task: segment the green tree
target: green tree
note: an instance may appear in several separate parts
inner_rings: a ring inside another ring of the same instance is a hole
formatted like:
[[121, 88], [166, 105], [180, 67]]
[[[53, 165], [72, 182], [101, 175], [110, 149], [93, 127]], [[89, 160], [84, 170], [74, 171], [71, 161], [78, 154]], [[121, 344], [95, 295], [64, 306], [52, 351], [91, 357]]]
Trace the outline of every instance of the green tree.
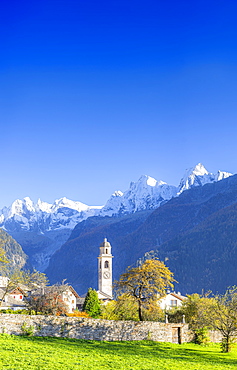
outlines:
[[130, 320], [137, 321], [139, 320], [136, 301], [135, 301], [133, 297], [127, 295], [127, 294], [123, 294], [116, 299], [118, 300], [113, 300], [109, 302], [101, 307], [101, 318], [111, 320]]
[[83, 311], [87, 312], [90, 316], [94, 318], [98, 318], [100, 315], [101, 311], [101, 307], [100, 300], [99, 300], [97, 292], [94, 289], [90, 288], [89, 287], [83, 306]]
[[180, 313], [185, 314], [186, 322], [188, 322], [193, 333], [195, 342], [200, 344], [207, 341], [207, 330], [212, 329], [219, 331], [222, 336], [221, 348], [223, 352], [230, 352], [232, 343], [237, 336], [237, 287], [231, 287], [222, 295], [217, 295], [213, 297], [204, 297], [197, 294], [188, 295], [182, 306], [181, 310], [177, 312], [180, 316]]
[[187, 297], [183, 302], [182, 307], [173, 314], [174, 318], [176, 316], [180, 321], [183, 315], [185, 315], [185, 319], [194, 335], [194, 342], [198, 344], [204, 344], [209, 341], [208, 330], [212, 328], [208, 319], [209, 313], [215, 303], [215, 299], [208, 297], [209, 293], [204, 296], [194, 293], [196, 294], [188, 295]]
[[143, 316], [142, 307], [148, 307], [150, 302], [154, 301], [155, 298], [165, 296], [166, 288], [173, 287], [172, 281], [175, 281], [173, 277], [173, 273], [169, 269], [164, 263], [155, 258], [156, 259], [147, 260], [138, 267], [133, 268], [129, 267], [126, 272], [121, 275], [119, 281], [115, 281], [114, 286], [118, 293], [123, 294], [124, 292], [128, 296], [132, 297], [136, 301], [137, 305], [139, 320], [142, 321], [144, 320]]

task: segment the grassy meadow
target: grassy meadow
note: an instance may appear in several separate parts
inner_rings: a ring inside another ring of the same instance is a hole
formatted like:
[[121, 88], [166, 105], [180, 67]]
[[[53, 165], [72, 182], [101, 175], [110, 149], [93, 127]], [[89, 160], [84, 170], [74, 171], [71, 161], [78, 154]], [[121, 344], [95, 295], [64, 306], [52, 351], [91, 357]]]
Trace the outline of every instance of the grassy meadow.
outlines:
[[0, 337], [0, 369], [17, 370], [56, 370], [89, 369], [93, 370], [112, 369], [122, 369], [126, 370], [133, 369], [145, 370], [149, 369], [174, 370], [225, 370], [237, 368], [237, 347], [235, 347], [231, 353], [227, 354], [220, 353], [220, 345], [212, 344], [204, 347], [192, 344], [187, 344], [179, 345], [168, 343], [160, 343], [149, 341], [121, 342], [107, 342], [89, 341], [59, 338], [15, 336], [3, 334]]

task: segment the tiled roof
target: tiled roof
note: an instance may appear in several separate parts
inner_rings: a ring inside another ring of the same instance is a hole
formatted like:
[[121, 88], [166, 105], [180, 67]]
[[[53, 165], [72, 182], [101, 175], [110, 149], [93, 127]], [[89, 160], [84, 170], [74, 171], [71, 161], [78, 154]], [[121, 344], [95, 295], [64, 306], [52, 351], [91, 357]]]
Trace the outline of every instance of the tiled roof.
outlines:
[[172, 293], [168, 293], [178, 299], [180, 299], [182, 302], [186, 297], [179, 294], [177, 294], [173, 292]]

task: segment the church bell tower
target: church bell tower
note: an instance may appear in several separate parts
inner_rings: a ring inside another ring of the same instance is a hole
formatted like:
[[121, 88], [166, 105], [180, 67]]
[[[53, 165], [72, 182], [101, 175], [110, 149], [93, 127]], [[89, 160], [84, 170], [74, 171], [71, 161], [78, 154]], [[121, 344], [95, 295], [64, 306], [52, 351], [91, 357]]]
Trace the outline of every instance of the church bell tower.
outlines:
[[100, 253], [98, 259], [98, 297], [101, 299], [112, 299], [112, 259], [113, 257], [111, 253], [111, 246], [107, 239], [105, 238], [103, 242], [100, 246]]

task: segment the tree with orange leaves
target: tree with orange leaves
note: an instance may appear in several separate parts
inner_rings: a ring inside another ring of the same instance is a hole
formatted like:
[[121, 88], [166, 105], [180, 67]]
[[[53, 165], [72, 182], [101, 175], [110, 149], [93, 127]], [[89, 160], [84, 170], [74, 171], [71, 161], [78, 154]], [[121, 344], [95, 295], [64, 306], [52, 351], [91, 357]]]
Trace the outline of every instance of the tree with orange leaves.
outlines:
[[154, 301], [154, 297], [160, 297], [164, 296], [167, 288], [172, 288], [173, 286], [172, 282], [175, 281], [173, 277], [173, 273], [169, 269], [164, 263], [155, 258], [155, 259], [146, 260], [141, 266], [137, 267], [129, 267], [126, 272], [121, 275], [119, 281], [115, 281], [114, 286], [116, 290], [119, 294], [125, 294], [130, 297], [131, 297], [137, 302], [139, 319], [141, 321], [143, 321], [142, 308], [143, 305], [149, 305], [149, 302]]

